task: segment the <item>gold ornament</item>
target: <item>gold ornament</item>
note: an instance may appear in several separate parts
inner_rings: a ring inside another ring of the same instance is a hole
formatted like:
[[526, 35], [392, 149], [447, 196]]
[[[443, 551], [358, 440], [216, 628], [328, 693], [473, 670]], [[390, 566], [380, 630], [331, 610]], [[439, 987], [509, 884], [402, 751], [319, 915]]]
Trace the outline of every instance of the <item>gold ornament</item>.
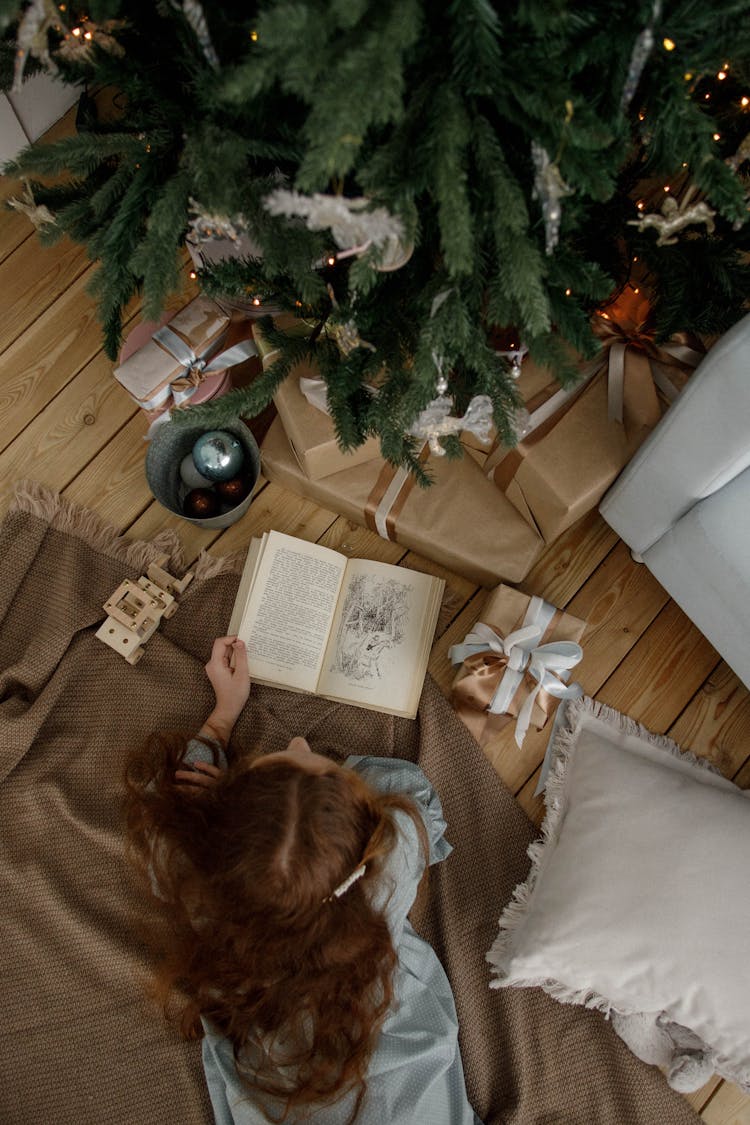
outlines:
[[338, 317], [339, 306], [332, 287], [330, 284], [326, 287], [333, 306], [333, 313], [326, 322], [324, 328], [326, 335], [334, 340], [344, 358], [348, 356], [359, 347], [362, 347], [376, 352], [375, 346], [361, 338], [355, 320], [341, 321]]
[[45, 205], [37, 205], [35, 201], [28, 182], [24, 181], [24, 193], [21, 199], [13, 197], [7, 201], [7, 205], [20, 213], [25, 214], [38, 230], [47, 225], [52, 225], [56, 224], [56, 218]]
[[95, 45], [117, 57], [124, 56], [124, 49], [112, 33], [126, 26], [126, 20], [109, 20], [98, 24], [90, 20], [86, 20], [66, 34], [56, 53], [61, 57], [71, 61], [88, 61]]
[[640, 232], [652, 228], [658, 231], [656, 245], [660, 246], [677, 244], [676, 234], [687, 226], [700, 223], [706, 223], [707, 233], [713, 233], [715, 226], [714, 222], [715, 212], [704, 200], [688, 206], [695, 189], [688, 191], [683, 201], [679, 203], [671, 196], [666, 197], [661, 209], [661, 214], [653, 213], [645, 215], [635, 220], [629, 220], [627, 224], [638, 228]]

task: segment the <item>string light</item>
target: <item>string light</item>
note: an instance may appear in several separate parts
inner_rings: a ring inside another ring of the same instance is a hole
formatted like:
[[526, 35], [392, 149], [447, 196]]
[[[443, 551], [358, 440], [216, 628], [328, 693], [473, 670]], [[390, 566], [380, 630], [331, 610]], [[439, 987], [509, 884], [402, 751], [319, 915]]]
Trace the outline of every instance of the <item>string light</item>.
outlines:
[[639, 287], [635, 287], [633, 290], [634, 294], [638, 294], [640, 291]]
[[329, 256], [327, 259], [327, 263], [330, 267], [331, 266], [335, 265], [336, 259], [334, 256]]
[[750, 100], [747, 96], [743, 96], [740, 101], [741, 107], [746, 108], [750, 104]]
[[714, 141], [718, 141], [721, 139], [721, 135], [718, 133], [714, 133], [713, 135], [713, 139]]
[[250, 34], [250, 38], [253, 42], [257, 42], [259, 38], [259, 34], [258, 34], [257, 30], [251, 30]]
[[670, 186], [668, 183], [666, 186], [665, 184], [663, 189], [667, 194], [670, 190]]
[[674, 50], [676, 46], [675, 42], [671, 38], [665, 37], [663, 40], [663, 46], [666, 51], [670, 52]]
[[632, 260], [634, 263], [638, 261], [638, 256], [636, 255], [634, 255], [632, 259]]
[[704, 97], [704, 100], [710, 100], [710, 93], [706, 93]]
[[565, 294], [566, 296], [570, 296], [572, 292], [573, 291], [569, 288], [566, 288], [565, 290]]
[[91, 32], [90, 31], [86, 31], [85, 33], [84, 31], [84, 38], [89, 41], [92, 40], [93, 36]]
[[197, 272], [194, 270], [190, 270], [189, 273], [189, 277], [192, 281], [197, 279]]
[[76, 37], [79, 37], [81, 34], [81, 29], [80, 27], [76, 27], [72, 29], [71, 34]]
[[693, 73], [691, 72], [686, 72], [683, 77], [685, 81], [691, 81], [693, 77]]
[[260, 306], [261, 302], [260, 298], [256, 296], [252, 300], [252, 304], [255, 306]]
[[720, 70], [717, 74], [717, 79], [721, 81], [725, 80], [727, 76], [727, 74], [725, 70]]
[[637, 202], [637, 207], [639, 210], [643, 210], [645, 206], [645, 202], [641, 200]]
[[645, 118], [645, 113], [641, 110], [638, 114], [638, 120], [642, 122]]

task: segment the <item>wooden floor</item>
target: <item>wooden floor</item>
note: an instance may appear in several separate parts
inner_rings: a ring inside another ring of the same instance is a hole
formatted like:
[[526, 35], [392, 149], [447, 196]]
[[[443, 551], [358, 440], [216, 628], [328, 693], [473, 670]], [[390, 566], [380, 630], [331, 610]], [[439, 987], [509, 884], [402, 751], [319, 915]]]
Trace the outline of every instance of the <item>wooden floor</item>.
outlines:
[[[177, 529], [190, 561], [204, 548], [221, 555], [247, 546], [251, 537], [273, 528], [333, 547], [348, 554], [381, 559], [445, 576], [450, 597], [431, 659], [431, 672], [445, 691], [452, 675], [445, 655], [481, 614], [484, 592], [468, 581], [264, 480], [246, 517], [224, 533], [200, 531], [166, 512], [151, 498], [143, 470], [146, 424], [112, 374], [112, 365], [100, 350], [100, 331], [86, 286], [93, 269], [83, 250], [66, 240], [51, 249], [42, 249], [27, 218], [3, 208], [0, 212], [0, 516], [6, 512], [15, 480], [28, 476], [59, 490], [67, 498], [91, 508], [133, 538], [149, 538], [165, 526]], [[745, 787], [750, 786], [750, 700], [746, 689], [645, 568], [633, 563], [625, 546], [594, 511], [546, 551], [521, 586], [588, 620], [584, 659], [575, 674], [587, 693], [713, 761], [724, 773]], [[547, 737], [531, 731], [521, 752], [509, 738], [498, 741], [491, 756], [498, 772], [530, 815], [538, 822], [544, 809], [533, 793]], [[750, 1125], [750, 1099], [729, 1083], [713, 1080], [689, 1099], [710, 1125]], [[0, 201], [17, 192], [18, 185], [0, 178]], [[133, 301], [129, 316], [136, 321], [140, 307]], [[67, 130], [64, 121], [50, 132]]]

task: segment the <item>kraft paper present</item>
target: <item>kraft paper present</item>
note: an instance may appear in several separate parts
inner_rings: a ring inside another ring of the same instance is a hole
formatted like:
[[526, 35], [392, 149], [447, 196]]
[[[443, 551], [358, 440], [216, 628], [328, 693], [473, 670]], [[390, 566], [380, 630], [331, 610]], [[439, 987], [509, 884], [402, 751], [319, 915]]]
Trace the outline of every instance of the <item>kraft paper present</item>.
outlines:
[[[371, 436], [361, 446], [345, 452], [339, 447], [332, 419], [328, 413], [324, 384], [317, 366], [304, 362], [294, 367], [275, 393], [274, 402], [299, 464], [309, 479], [316, 480], [380, 457], [380, 445], [377, 438]], [[256, 325], [253, 335], [265, 367], [273, 363], [275, 356]], [[310, 333], [311, 327], [287, 315], [276, 320], [276, 326], [286, 331]], [[310, 399], [303, 393], [304, 387]]]
[[477, 622], [462, 644], [452, 646], [448, 656], [459, 668], [452, 686], [452, 702], [456, 712], [480, 744], [485, 745], [505, 726], [516, 720], [516, 743], [521, 746], [529, 725], [542, 730], [560, 699], [577, 697], [581, 692], [580, 685], [567, 683], [572, 670], [582, 659], [583, 652], [579, 643], [586, 626], [585, 622], [538, 597], [530, 596], [502, 583], [490, 595]]
[[623, 310], [616, 305], [595, 319], [595, 330], [605, 346], [601, 356], [582, 372], [582, 382], [566, 392], [552, 383], [527, 402], [533, 428], [513, 449], [497, 447], [485, 461], [485, 471], [508, 499], [534, 525], [549, 544], [596, 505], [659, 420], [704, 353], [693, 342], [678, 336], [660, 346], [640, 327], [629, 319], [633, 303], [624, 299]]
[[[168, 408], [174, 397], [171, 384], [176, 380], [190, 380], [190, 371], [163, 345], [153, 338], [115, 369], [115, 378], [145, 411]], [[230, 319], [209, 297], [196, 297], [165, 325], [202, 362], [215, 353], [225, 340]]]
[[428, 489], [419, 488], [410, 474], [397, 470], [378, 458], [312, 482], [299, 466], [279, 419], [275, 420], [261, 448], [263, 472], [271, 480], [433, 560], [481, 585], [494, 586], [501, 580], [521, 581], [542, 550], [541, 538], [498, 491], [469, 457], [456, 461], [432, 456], [425, 466], [436, 482]]

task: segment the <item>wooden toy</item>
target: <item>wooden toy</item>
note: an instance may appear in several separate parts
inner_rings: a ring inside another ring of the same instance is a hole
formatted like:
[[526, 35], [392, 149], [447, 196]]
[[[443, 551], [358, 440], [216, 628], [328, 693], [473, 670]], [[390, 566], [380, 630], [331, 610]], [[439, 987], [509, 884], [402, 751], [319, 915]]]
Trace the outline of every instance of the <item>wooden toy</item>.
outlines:
[[163, 555], [147, 568], [147, 574], [134, 581], [126, 578], [103, 605], [108, 616], [94, 635], [121, 655], [132, 666], [143, 657], [143, 646], [157, 629], [162, 619], [170, 619], [178, 609], [178, 603], [175, 594], [184, 592], [194, 575], [189, 571], [182, 579], [177, 579], [164, 569], [169, 556]]

